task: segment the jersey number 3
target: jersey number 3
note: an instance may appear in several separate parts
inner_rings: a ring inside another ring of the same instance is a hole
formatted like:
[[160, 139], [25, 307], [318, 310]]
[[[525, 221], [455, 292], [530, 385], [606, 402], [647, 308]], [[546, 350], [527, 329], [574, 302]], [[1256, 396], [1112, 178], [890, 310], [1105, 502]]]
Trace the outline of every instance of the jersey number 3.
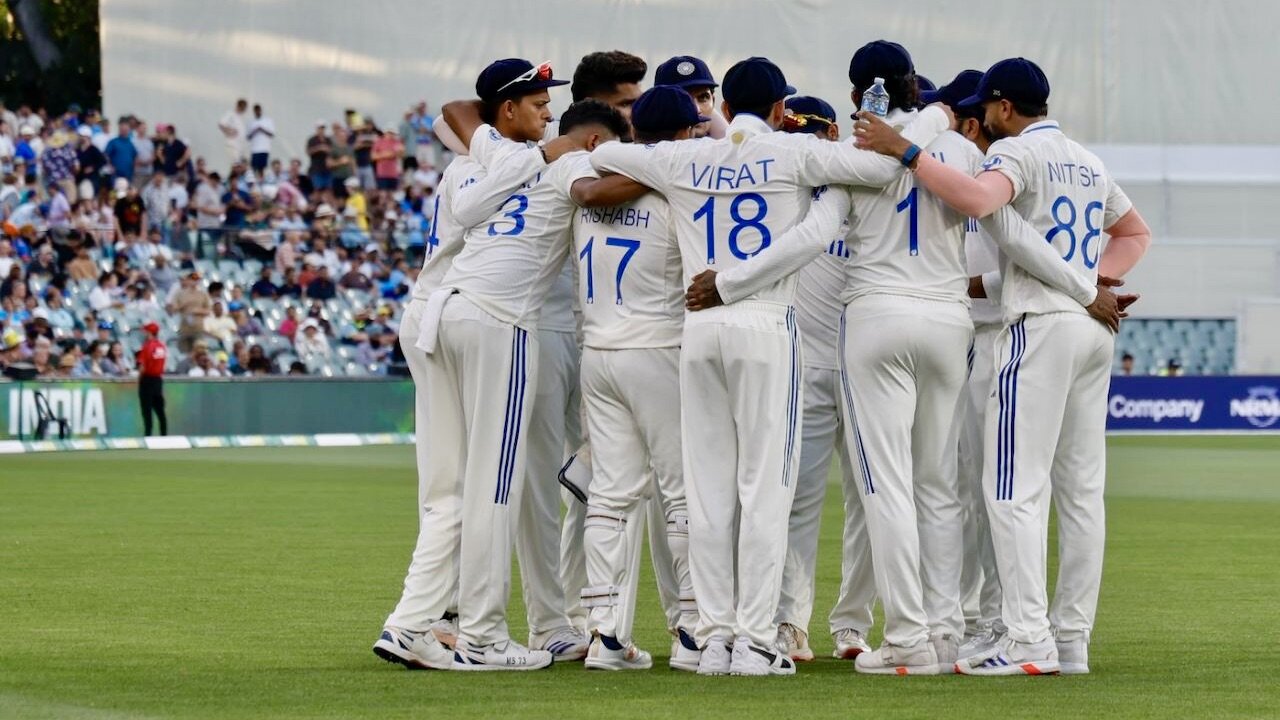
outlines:
[[[502, 207], [504, 217], [510, 219], [512, 226], [502, 231], [497, 230], [498, 221], [490, 223], [487, 231], [489, 236], [512, 236], [519, 235], [525, 227], [525, 219], [524, 212], [528, 210], [529, 202], [526, 196], [517, 194], [510, 197], [505, 201]], [[506, 208], [514, 203], [515, 207], [511, 209]]]
[[[730, 218], [736, 223], [730, 228], [727, 238], [728, 249], [733, 256], [741, 260], [745, 260], [757, 254], [769, 246], [771, 242], [771, 234], [769, 228], [762, 223], [768, 211], [766, 199], [758, 193], [744, 193], [735, 197], [730, 204], [729, 210]], [[704, 218], [706, 222], [707, 264], [714, 265], [716, 261], [715, 208], [716, 196], [711, 196], [694, 214], [692, 219], [696, 222]], [[740, 234], [746, 229], [752, 229], [759, 233], [761, 243], [754, 251], [744, 252], [739, 243]], [[742, 206], [749, 201], [753, 208], [752, 216], [744, 216]]]

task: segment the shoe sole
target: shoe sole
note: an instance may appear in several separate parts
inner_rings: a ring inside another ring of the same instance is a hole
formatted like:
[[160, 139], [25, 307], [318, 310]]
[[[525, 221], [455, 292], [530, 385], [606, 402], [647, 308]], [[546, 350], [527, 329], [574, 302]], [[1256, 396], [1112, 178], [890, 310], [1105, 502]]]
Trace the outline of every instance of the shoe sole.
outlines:
[[966, 667], [963, 663], [955, 663], [955, 673], [977, 677], [987, 677], [1055, 675], [1060, 674], [1060, 665], [1056, 662], [1027, 662], [992, 668], [983, 667], [979, 668]]
[[551, 667], [554, 663], [554, 660], [543, 665], [535, 665], [515, 666], [461, 663], [454, 661], [451, 667], [452, 671], [475, 672], [487, 672], [491, 671], [504, 672], [518, 672], [540, 670]]
[[1091, 673], [1087, 664], [1059, 662], [1059, 674], [1064, 675], [1082, 675]]
[[622, 661], [608, 661], [595, 658], [586, 658], [584, 664], [587, 669], [592, 670], [615, 671], [642, 670], [648, 670], [652, 668], [652, 663], [651, 659], [643, 664], [639, 664]]
[[434, 666], [427, 663], [414, 657], [405, 657], [382, 645], [374, 645], [373, 650], [374, 654], [381, 659], [389, 663], [400, 665], [411, 670], [446, 670], [452, 668], [452, 660], [448, 667]]
[[899, 676], [916, 675], [936, 675], [940, 674], [937, 666], [897, 666], [877, 668], [864, 668], [855, 665], [855, 671], [862, 674], [883, 675], [895, 675]]
[[668, 666], [670, 669], [679, 671], [697, 673], [699, 668], [699, 662], [695, 661], [685, 662], [678, 661], [674, 659], [669, 659]]

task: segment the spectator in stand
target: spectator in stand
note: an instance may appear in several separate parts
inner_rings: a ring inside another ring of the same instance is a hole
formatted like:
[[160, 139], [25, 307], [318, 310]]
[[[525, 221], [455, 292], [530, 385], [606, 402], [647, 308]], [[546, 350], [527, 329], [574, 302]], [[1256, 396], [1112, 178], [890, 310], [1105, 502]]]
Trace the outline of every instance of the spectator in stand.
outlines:
[[76, 320], [74, 316], [65, 304], [62, 292], [56, 286], [49, 286], [46, 291], [46, 297], [48, 320], [51, 327], [64, 333], [69, 332], [76, 327]]
[[146, 185], [156, 170], [155, 164], [156, 160], [155, 144], [153, 140], [148, 134], [147, 124], [141, 120], [134, 120], [131, 137], [136, 153], [134, 180], [138, 186]]
[[[98, 273], [98, 266], [91, 258], [88, 244], [82, 244], [77, 250], [76, 257], [67, 264], [67, 271], [70, 278], [77, 281], [90, 280], [94, 279]], [[1, 249], [7, 241], [0, 241]]]
[[287, 374], [290, 376], [304, 376], [308, 374], [306, 366], [300, 361], [295, 360], [291, 364]]
[[77, 160], [77, 151], [71, 135], [60, 129], [52, 133], [41, 157], [41, 165], [45, 183], [61, 186], [68, 196], [76, 195], [75, 180], [75, 168]]
[[246, 367], [249, 374], [256, 377], [268, 375], [272, 374], [272, 367], [269, 359], [266, 355], [264, 348], [260, 345], [256, 344], [249, 348], [248, 361]]
[[235, 320], [226, 313], [223, 301], [213, 301], [212, 306], [212, 315], [204, 319], [204, 333], [216, 339], [225, 347], [230, 347], [236, 334], [237, 326]]
[[72, 228], [72, 210], [66, 189], [68, 185], [74, 186], [69, 179], [64, 182], [50, 181], [48, 188], [49, 192], [48, 209], [46, 216], [50, 233], [64, 239], [70, 232]]
[[[368, 242], [369, 236], [366, 229], [361, 227], [360, 218], [360, 211], [356, 206], [348, 205], [343, 214], [343, 221], [339, 234], [339, 242], [343, 249], [349, 249], [361, 247]], [[353, 200], [360, 196], [357, 190], [349, 200]]]
[[414, 109], [412, 121], [416, 132], [417, 149], [416, 156], [418, 167], [430, 167], [440, 164], [440, 158], [436, 156], [435, 139], [433, 132], [433, 126], [435, 119], [428, 111], [428, 104], [422, 100]]
[[308, 299], [326, 301], [336, 296], [336, 287], [330, 276], [329, 268], [323, 265], [319, 270], [317, 276], [306, 287], [306, 296]]
[[321, 332], [319, 323], [313, 319], [308, 319], [301, 324], [301, 335], [295, 338], [295, 353], [310, 369], [318, 364], [332, 357], [332, 350], [325, 335]]
[[245, 305], [239, 302], [232, 302], [229, 306], [232, 319], [235, 324], [235, 334], [241, 338], [263, 335], [265, 331], [260, 322], [249, 313]]
[[187, 372], [188, 377], [205, 378], [223, 377], [223, 373], [215, 364], [214, 360], [209, 351], [205, 349], [201, 349], [196, 351], [193, 357], [193, 365]]
[[123, 307], [122, 293], [119, 289], [119, 279], [113, 272], [103, 272], [98, 279], [98, 283], [90, 292], [88, 298], [89, 305], [96, 313], [107, 309]]
[[295, 338], [299, 325], [299, 319], [297, 307], [290, 305], [285, 312], [285, 317], [281, 322], [278, 331], [280, 335], [287, 338], [292, 342]]
[[218, 128], [225, 138], [226, 150], [230, 166], [242, 162], [246, 159], [248, 149], [246, 136], [247, 122], [246, 113], [248, 106], [247, 100], [242, 98], [237, 100], [234, 109], [227, 112], [218, 123]]
[[355, 138], [352, 144], [356, 169], [356, 176], [359, 180], [361, 188], [365, 190], [373, 190], [376, 184], [372, 156], [373, 146], [378, 136], [377, 131], [372, 119], [366, 119], [356, 130]]
[[1125, 376], [1132, 376], [1134, 372], [1135, 357], [1126, 351], [1122, 356], [1120, 365], [1117, 374]]
[[273, 272], [271, 266], [264, 266], [261, 271], [259, 279], [251, 286], [250, 293], [251, 298], [255, 299], [259, 298], [274, 299], [279, 295], [279, 289], [272, 281], [272, 276]]
[[238, 164], [233, 167], [227, 183], [228, 188], [221, 197], [221, 201], [225, 209], [225, 216], [224, 227], [238, 231], [247, 224], [248, 213], [254, 209], [253, 199], [249, 192], [245, 189], [242, 181], [245, 170], [243, 165]]
[[[134, 361], [128, 357], [121, 342], [115, 341], [110, 344], [108, 355], [108, 359], [114, 369], [113, 377], [126, 377], [131, 375], [134, 371]], [[155, 323], [148, 323], [148, 325], [155, 325]]]
[[347, 193], [346, 181], [355, 176], [356, 165], [354, 151], [349, 143], [350, 133], [344, 128], [337, 126], [334, 131], [326, 164], [330, 174], [330, 186], [337, 197], [345, 197]]
[[37, 337], [33, 344], [33, 350], [29, 361], [35, 366], [35, 370], [38, 376], [45, 377], [49, 377], [54, 375], [55, 368], [53, 364], [52, 347], [52, 342], [46, 337]]
[[142, 235], [145, 212], [145, 207], [137, 187], [130, 184], [121, 189], [117, 187], [116, 194], [117, 198], [114, 208], [118, 236], [130, 235], [137, 236]]
[[[68, 351], [59, 357], [53, 377], [61, 379], [79, 377], [83, 376], [79, 356], [75, 353]], [[78, 346], [73, 348], [78, 351]]]
[[[283, 235], [281, 242], [277, 247], [274, 259], [274, 264], [276, 271], [282, 273], [287, 269], [295, 267], [300, 259], [301, 233], [296, 231], [285, 231]], [[275, 294], [279, 294], [278, 287]]]
[[398, 127], [398, 133], [404, 145], [402, 167], [405, 172], [418, 168], [417, 152], [418, 148], [418, 133], [413, 121], [415, 112], [411, 109], [404, 114], [404, 116]]
[[104, 170], [108, 164], [107, 158], [98, 147], [92, 143], [92, 131], [88, 126], [82, 125], [77, 132], [78, 145], [77, 150], [77, 167], [75, 176], [79, 189], [79, 200], [86, 200], [95, 197], [103, 186], [103, 180]]
[[164, 238], [169, 236], [172, 203], [170, 193], [170, 183], [167, 177], [162, 173], [155, 173], [140, 194], [145, 211], [144, 217], [148, 232], [154, 230], [161, 233]]
[[331, 144], [326, 134], [326, 124], [324, 120], [317, 120], [314, 133], [306, 142], [306, 151], [309, 158], [308, 174], [314, 191], [323, 191], [330, 188], [331, 172], [327, 162], [330, 156]]
[[165, 174], [172, 178], [182, 172], [186, 172], [191, 162], [190, 150], [188, 146], [176, 136], [176, 128], [171, 124], [164, 124], [156, 126], [161, 140], [161, 145], [157, 151], [158, 159]]
[[178, 277], [170, 258], [163, 254], [158, 254], [153, 259], [154, 266], [148, 274], [154, 287], [160, 295], [167, 297], [172, 287], [177, 283]]
[[178, 315], [180, 319], [179, 330], [179, 349], [187, 353], [198, 337], [203, 333], [204, 319], [210, 315], [212, 302], [208, 293], [200, 284], [201, 274], [192, 270], [181, 280], [179, 289], [175, 295], [173, 302], [167, 307], [168, 313]]
[[27, 278], [38, 277], [50, 279], [59, 272], [52, 243], [47, 242], [39, 246], [35, 256], [27, 266]]
[[21, 264], [19, 259], [15, 255], [12, 243], [8, 238], [0, 237], [0, 277], [8, 277], [10, 270], [13, 266]]
[[109, 343], [95, 342], [91, 344], [89, 353], [85, 356], [80, 365], [80, 374], [89, 377], [103, 377], [115, 375], [111, 372], [112, 366], [108, 357]]
[[251, 168], [260, 178], [267, 167], [272, 141], [275, 136], [275, 126], [272, 119], [264, 116], [261, 104], [254, 104], [253, 109], [254, 119], [249, 123], [247, 135], [249, 143], [251, 156]]
[[372, 158], [375, 164], [375, 175], [377, 189], [381, 191], [394, 191], [398, 189], [402, 167], [402, 160], [406, 152], [405, 143], [401, 140], [398, 130], [389, 127], [373, 144]]
[[29, 125], [23, 125], [20, 130], [19, 139], [15, 146], [15, 170], [19, 165], [23, 171], [18, 173], [20, 177], [24, 177], [29, 185], [34, 182], [36, 174], [38, 153], [33, 145], [36, 141], [36, 131]]
[[127, 118], [121, 117], [118, 123], [118, 134], [106, 146], [104, 153], [111, 167], [112, 176], [118, 179], [122, 178], [131, 184], [134, 177], [137, 158], [137, 151], [133, 143], [130, 124]]
[[221, 178], [218, 173], [209, 173], [201, 182], [194, 193], [192, 204], [196, 212], [196, 225], [200, 232], [200, 242], [201, 246], [211, 240], [218, 239], [218, 230], [222, 224], [222, 217], [224, 210], [222, 198]]
[[[148, 338], [137, 353], [137, 365], [139, 372], [139, 396], [145, 435], [149, 437], [152, 433], [152, 414], [159, 421], [159, 432], [161, 436], [167, 435], [167, 422], [163, 392], [163, 378], [168, 356], [167, 346], [158, 337], [160, 329], [158, 323], [150, 322], [143, 326]], [[113, 343], [109, 357], [116, 358], [116, 348]], [[122, 346], [119, 353], [120, 361], [123, 355]]]
[[368, 291], [373, 288], [373, 283], [369, 277], [362, 272], [359, 266], [353, 265], [351, 269], [340, 278], [338, 284], [341, 288]]
[[301, 298], [303, 292], [303, 288], [297, 279], [297, 273], [293, 267], [289, 267], [284, 271], [281, 284], [279, 287], [279, 297], [286, 297]]

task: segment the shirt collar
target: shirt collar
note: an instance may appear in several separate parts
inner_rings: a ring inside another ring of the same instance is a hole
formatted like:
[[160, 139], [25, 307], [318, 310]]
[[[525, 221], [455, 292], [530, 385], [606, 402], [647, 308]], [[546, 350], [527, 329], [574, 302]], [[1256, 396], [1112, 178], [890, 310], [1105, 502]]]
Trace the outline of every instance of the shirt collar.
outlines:
[[900, 122], [911, 122], [915, 120], [918, 112], [913, 109], [908, 111], [900, 108], [895, 108], [886, 115], [885, 121], [890, 124], [894, 124]]
[[1046, 119], [1042, 121], [1034, 123], [1026, 127], [1020, 134], [1025, 135], [1033, 132], [1049, 130], [1061, 132], [1058, 122]]
[[775, 131], [764, 120], [752, 114], [743, 113], [733, 116], [726, 132], [726, 137], [732, 137], [737, 132], [748, 137], [770, 133]]

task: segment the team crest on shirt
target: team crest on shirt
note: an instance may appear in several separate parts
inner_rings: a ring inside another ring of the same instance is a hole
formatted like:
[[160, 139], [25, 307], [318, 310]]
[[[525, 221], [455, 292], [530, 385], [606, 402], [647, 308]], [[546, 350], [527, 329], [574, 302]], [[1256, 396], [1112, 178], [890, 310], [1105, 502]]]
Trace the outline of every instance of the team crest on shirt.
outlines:
[[501, 141], [502, 137], [495, 128], [491, 128], [489, 132], [490, 138], [495, 141]]
[[688, 76], [693, 74], [695, 70], [695, 66], [691, 62], [685, 61], [678, 64], [676, 68], [677, 73], [684, 76]]
[[985, 160], [981, 166], [983, 170], [990, 170], [1002, 164], [1002, 158], [999, 156], [995, 156]]

